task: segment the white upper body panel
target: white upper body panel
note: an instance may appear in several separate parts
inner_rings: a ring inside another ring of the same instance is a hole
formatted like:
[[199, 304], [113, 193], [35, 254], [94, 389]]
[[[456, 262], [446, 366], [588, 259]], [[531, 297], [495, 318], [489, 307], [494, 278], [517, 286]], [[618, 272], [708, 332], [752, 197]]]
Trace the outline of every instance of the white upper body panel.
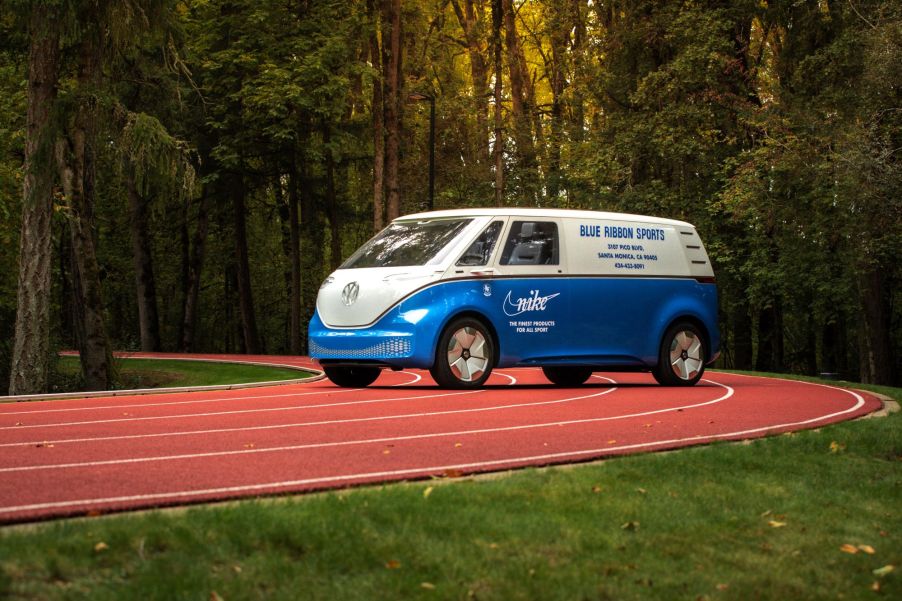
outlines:
[[[359, 328], [371, 324], [399, 301], [416, 290], [444, 279], [475, 277], [566, 275], [577, 276], [714, 278], [713, 270], [700, 238], [692, 225], [682, 221], [630, 214], [554, 209], [493, 208], [438, 211], [410, 215], [399, 218], [359, 250], [324, 282], [317, 299], [317, 310], [324, 323], [331, 327]], [[538, 243], [523, 237], [526, 231], [534, 232], [544, 242], [556, 228], [557, 236], [554, 259], [534, 264], [517, 263], [511, 258], [512, 248], [529, 250]], [[429, 247], [419, 265], [381, 266], [382, 256], [390, 263], [396, 262], [397, 256], [418, 245]], [[492, 227], [498, 232], [494, 246], [486, 252], [484, 265], [473, 265], [473, 249]], [[393, 238], [390, 229], [413, 232], [412, 239], [403, 235]], [[454, 228], [430, 226], [437, 222], [456, 224]], [[524, 229], [523, 222], [535, 222], [540, 225]], [[427, 235], [416, 235], [417, 227], [423, 227]], [[440, 242], [429, 246], [437, 238]]]

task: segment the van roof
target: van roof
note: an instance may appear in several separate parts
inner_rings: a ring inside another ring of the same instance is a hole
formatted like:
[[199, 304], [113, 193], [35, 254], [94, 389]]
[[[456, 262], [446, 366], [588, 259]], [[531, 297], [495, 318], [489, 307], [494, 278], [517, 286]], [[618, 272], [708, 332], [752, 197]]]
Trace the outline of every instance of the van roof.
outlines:
[[628, 221], [694, 228], [691, 224], [683, 221], [649, 216], [621, 213], [583, 210], [506, 207], [500, 208], [479, 208], [444, 210], [417, 213], [399, 217], [394, 221], [418, 220], [440, 218], [489, 216], [515, 216], [532, 217], [590, 219], [616, 221]]

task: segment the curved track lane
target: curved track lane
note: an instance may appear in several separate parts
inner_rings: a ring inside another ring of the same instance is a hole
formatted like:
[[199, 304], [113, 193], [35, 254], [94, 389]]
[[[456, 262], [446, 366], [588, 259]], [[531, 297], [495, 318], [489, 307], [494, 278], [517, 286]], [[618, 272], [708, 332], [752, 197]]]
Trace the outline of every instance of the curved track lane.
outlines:
[[[439, 390], [425, 371], [386, 372], [368, 389], [340, 389], [325, 380], [252, 389], [10, 403], [0, 404], [0, 523], [340, 487], [357, 484], [437, 476], [450, 476], [528, 466], [581, 461], [621, 454], [677, 448], [720, 440], [752, 438], [850, 419], [880, 408], [880, 401], [869, 395], [823, 385], [718, 373], [689, 389], [660, 387], [646, 374], [596, 374], [587, 385], [568, 389], [550, 387], [539, 369], [496, 370], [485, 389], [474, 391]], [[275, 363], [312, 366], [307, 358], [266, 358]]]

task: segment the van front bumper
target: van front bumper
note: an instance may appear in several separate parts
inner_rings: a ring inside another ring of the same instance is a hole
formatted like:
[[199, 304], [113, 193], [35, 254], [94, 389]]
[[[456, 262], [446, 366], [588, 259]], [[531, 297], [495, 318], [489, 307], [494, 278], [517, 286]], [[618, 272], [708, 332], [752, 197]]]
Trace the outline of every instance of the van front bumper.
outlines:
[[432, 342], [419, 340], [424, 334], [423, 329], [400, 318], [396, 309], [385, 316], [375, 324], [366, 328], [331, 328], [323, 323], [316, 312], [310, 323], [308, 333], [308, 351], [310, 357], [320, 360], [325, 364], [376, 364], [391, 367], [412, 367], [429, 368], [432, 362], [432, 353], [427, 350], [424, 357], [417, 356], [417, 350], [432, 349]]

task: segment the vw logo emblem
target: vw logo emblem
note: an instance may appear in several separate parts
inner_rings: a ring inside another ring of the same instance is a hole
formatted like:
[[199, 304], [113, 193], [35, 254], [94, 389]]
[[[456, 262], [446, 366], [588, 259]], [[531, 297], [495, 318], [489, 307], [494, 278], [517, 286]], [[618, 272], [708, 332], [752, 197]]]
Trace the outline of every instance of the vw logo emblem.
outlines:
[[359, 291], [359, 284], [355, 281], [347, 284], [343, 289], [341, 295], [341, 299], [344, 305], [351, 306], [357, 299]]

